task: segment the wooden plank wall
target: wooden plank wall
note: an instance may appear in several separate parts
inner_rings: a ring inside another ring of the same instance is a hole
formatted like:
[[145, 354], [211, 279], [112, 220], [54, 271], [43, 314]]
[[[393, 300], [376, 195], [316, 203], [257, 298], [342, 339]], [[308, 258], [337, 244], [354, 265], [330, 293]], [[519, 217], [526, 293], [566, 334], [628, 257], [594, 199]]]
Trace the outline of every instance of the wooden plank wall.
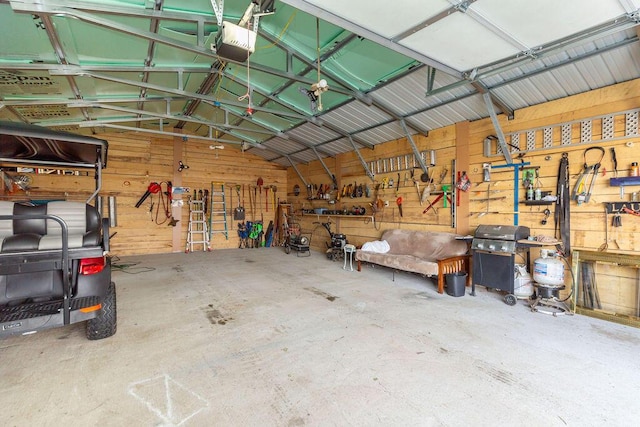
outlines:
[[[288, 174], [288, 188], [289, 200], [304, 229], [313, 231], [312, 246], [317, 249], [326, 249], [326, 244], [330, 241], [328, 232], [317, 224], [332, 221], [332, 231], [345, 234], [350, 243], [358, 245], [378, 238], [384, 230], [395, 228], [416, 229], [451, 230], [450, 208], [444, 208], [441, 200], [437, 205], [437, 213], [433, 211], [422, 213], [428, 204], [421, 205], [409, 171], [405, 170], [377, 174], [374, 181], [368, 178], [357, 155], [351, 152], [324, 161], [330, 171], [337, 176], [339, 193], [344, 185], [364, 183], [371, 188], [370, 197], [354, 198], [347, 196], [333, 204], [326, 200], [308, 200], [304, 185], [291, 167]], [[429, 136], [415, 136], [414, 140], [421, 150], [435, 150], [437, 167], [430, 168], [430, 173], [437, 182], [441, 171], [448, 169], [442, 184], [451, 184], [451, 162], [456, 156], [455, 140], [456, 136], [456, 125], [430, 132]], [[361, 153], [367, 163], [388, 158], [412, 154], [412, 149], [407, 140], [401, 139], [382, 144], [373, 149], [362, 148]], [[318, 185], [331, 185], [331, 179], [318, 161], [297, 167], [307, 183]], [[322, 208], [352, 212], [354, 207], [365, 207], [367, 215], [361, 216], [301, 215], [302, 210]], [[375, 215], [375, 221], [371, 220], [372, 210], [371, 205], [375, 199], [374, 187], [382, 183], [384, 178], [394, 179], [394, 188], [380, 189], [380, 198], [389, 204]], [[403, 198], [403, 215], [401, 218], [396, 201], [399, 196]], [[302, 190], [299, 196], [292, 196], [294, 185], [299, 185]], [[419, 168], [414, 170], [415, 178], [419, 181], [422, 172]], [[331, 200], [335, 200], [336, 190], [331, 194]], [[425, 186], [423, 182], [419, 183], [421, 192]], [[400, 185], [396, 188], [399, 173]]]
[[[312, 233], [312, 247], [325, 250], [330, 236], [319, 224], [331, 220], [332, 231], [346, 234], [349, 242], [358, 245], [379, 238], [383, 230], [394, 228], [449, 231], [471, 235], [479, 224], [513, 224], [513, 171], [508, 169], [492, 169], [490, 183], [483, 182], [482, 168], [484, 163], [504, 164], [504, 159], [484, 156], [484, 139], [496, 132], [489, 118], [430, 131], [428, 136], [416, 135], [414, 139], [419, 150], [436, 150], [436, 166], [429, 170], [436, 183], [443, 169], [449, 169], [441, 184], [452, 185], [451, 168], [453, 159], [459, 171], [466, 171], [472, 183], [469, 191], [460, 193], [456, 227], [452, 227], [451, 210], [440, 201], [434, 210], [422, 214], [427, 204], [421, 205], [415, 188], [407, 171], [400, 171], [400, 188], [383, 190], [379, 196], [390, 204], [370, 220], [374, 193], [368, 198], [343, 198], [335, 204], [322, 200], [307, 200], [306, 189], [293, 168], [285, 169], [227, 145], [224, 150], [209, 150], [209, 143], [181, 138], [159, 138], [138, 134], [112, 134], [100, 135], [110, 142], [109, 163], [104, 175], [103, 196], [115, 196], [117, 201], [118, 224], [112, 246], [114, 255], [125, 255], [182, 251], [186, 239], [189, 207], [175, 208], [172, 215], [181, 220], [176, 227], [155, 223], [149, 201], [137, 210], [134, 205], [151, 182], [173, 181], [192, 188], [209, 188], [212, 181], [224, 181], [227, 185], [229, 221], [229, 241], [217, 234], [213, 240], [213, 249], [238, 247], [236, 227], [231, 218], [230, 192], [235, 185], [244, 185], [246, 197], [243, 202], [249, 219], [262, 217], [266, 225], [274, 216], [274, 206], [264, 206], [266, 196], [263, 188], [262, 202], [251, 215], [248, 193], [254, 189], [258, 177], [262, 176], [265, 186], [277, 186], [277, 198], [290, 203], [292, 211], [304, 230]], [[606, 241], [609, 252], [640, 254], [639, 217], [623, 214], [621, 227], [611, 228], [611, 215], [605, 215], [603, 202], [620, 201], [619, 187], [609, 187], [609, 178], [614, 176], [609, 148], [616, 147], [619, 177], [628, 176], [631, 161], [640, 161], [640, 136], [624, 137], [625, 122], [616, 114], [640, 107], [640, 80], [635, 80], [517, 111], [511, 122], [500, 114], [499, 119], [504, 133], [518, 132], [606, 115], [616, 115], [614, 129], [617, 140], [595, 144], [607, 150], [590, 202], [581, 204], [571, 203], [571, 226], [572, 248], [597, 251]], [[561, 153], [568, 153], [572, 185], [583, 166], [583, 152], [591, 144], [580, 144], [580, 125], [572, 127], [572, 145], [557, 147], [561, 134], [553, 133], [554, 147], [527, 154], [522, 160], [537, 168], [542, 190], [554, 192]], [[636, 309], [637, 273], [610, 267], [598, 267], [604, 279], [599, 283], [604, 309], [629, 314]], [[93, 187], [93, 176], [35, 175], [32, 191], [5, 196], [15, 199], [60, 198], [83, 200]], [[366, 183], [372, 188], [386, 178], [398, 179], [398, 172], [376, 174], [374, 183], [367, 177], [355, 153], [346, 153], [324, 161], [337, 178], [339, 190], [349, 183]], [[553, 216], [542, 225], [544, 207], [523, 205], [525, 190], [519, 182], [521, 196], [519, 202], [519, 224], [530, 227], [534, 235], [554, 235]], [[374, 150], [362, 148], [361, 153], [367, 163], [386, 158], [413, 153], [407, 140], [401, 139], [378, 145]], [[308, 184], [328, 185], [332, 182], [321, 164], [317, 161], [298, 167]], [[334, 217], [323, 215], [300, 215], [303, 209], [323, 208], [352, 210], [354, 206], [363, 206], [368, 210], [365, 216]], [[594, 120], [591, 138], [598, 141], [602, 133], [601, 122]], [[623, 200], [630, 200], [630, 193], [640, 190], [640, 186], [629, 186]], [[190, 167], [181, 173], [176, 172], [179, 159]], [[396, 197], [403, 197], [403, 218], [399, 214]], [[489, 212], [503, 212], [478, 215], [487, 211], [487, 188], [491, 191]], [[293, 188], [297, 183], [301, 188], [300, 196], [295, 196]], [[422, 172], [416, 168], [416, 178]]]
[[[263, 219], [265, 226], [274, 218], [273, 201], [266, 205], [265, 187], [276, 186], [276, 197], [285, 198], [287, 172], [284, 168], [230, 145], [220, 150], [211, 150], [209, 142], [186, 138], [160, 138], [146, 134], [129, 134], [111, 133], [99, 135], [109, 142], [109, 154], [107, 167], [104, 171], [101, 196], [116, 196], [117, 226], [110, 231], [117, 232], [111, 242], [112, 254], [118, 256], [159, 253], [180, 252], [185, 250], [189, 217], [187, 195], [173, 197], [184, 200], [184, 206], [171, 209], [171, 215], [179, 221], [175, 227], [170, 227], [159, 195], [153, 195], [139, 208], [134, 207], [151, 182], [161, 183], [164, 192], [168, 181], [195, 189], [210, 189], [211, 182], [224, 182], [228, 224], [228, 240], [221, 234], [213, 235], [211, 249], [237, 248], [239, 244], [237, 229], [232, 213], [238, 202], [235, 185], [244, 186], [246, 196], [243, 203], [247, 211], [246, 220], [252, 219], [248, 193], [255, 190], [258, 177], [263, 178], [262, 202], [253, 213], [257, 220]], [[93, 171], [87, 176], [33, 175], [33, 187], [27, 194], [19, 192], [7, 197], [15, 200], [34, 199], [51, 199], [84, 200], [94, 189]], [[179, 160], [190, 167], [181, 172], [177, 172]]]
[[[553, 148], [536, 151], [514, 161], [531, 163], [527, 168], [537, 168], [542, 190], [555, 194], [559, 164], [563, 152], [568, 154], [572, 187], [583, 167], [585, 149], [593, 145], [603, 147], [606, 151], [590, 202], [579, 205], [571, 201], [571, 242], [574, 249], [597, 250], [604, 244], [608, 229], [608, 251], [640, 255], [640, 217], [624, 214], [622, 227], [611, 228], [611, 215], [605, 215], [603, 202], [620, 201], [619, 187], [611, 187], [608, 180], [614, 176], [610, 148], [615, 146], [618, 162], [618, 176], [628, 177], [631, 161], [640, 161], [640, 136], [625, 137], [625, 122], [616, 114], [640, 107], [640, 79], [516, 111], [514, 119], [509, 121], [503, 114], [499, 118], [503, 131], [508, 134], [606, 115], [616, 115], [614, 130], [617, 140], [594, 144], [580, 143], [580, 123], [572, 126], [572, 144], [560, 147], [560, 132], [553, 133]], [[430, 135], [413, 137], [420, 150], [436, 150], [437, 165], [429, 171], [436, 180], [444, 167], [451, 169], [451, 161], [455, 158], [458, 171], [467, 173], [472, 183], [468, 192], [460, 192], [456, 229], [451, 227], [451, 210], [438, 203], [438, 213], [422, 213], [426, 205], [420, 205], [416, 190], [410, 180], [405, 184], [403, 170], [399, 194], [404, 200], [403, 206], [404, 216], [400, 217], [395, 202], [395, 190], [386, 190], [382, 197], [391, 204], [376, 216], [375, 225], [363, 217], [342, 218], [323, 215], [307, 215], [299, 217], [303, 227], [314, 231], [312, 246], [323, 250], [329, 239], [325, 230], [317, 228], [317, 223], [331, 220], [334, 231], [346, 234], [349, 242], [357, 245], [379, 238], [384, 229], [394, 228], [452, 231], [462, 234], [473, 234], [477, 226], [483, 224], [514, 224], [514, 169], [492, 169], [490, 182], [483, 182], [483, 164], [502, 165], [505, 158], [484, 156], [484, 139], [496, 133], [490, 118], [430, 131]], [[632, 315], [636, 308], [637, 274], [630, 274], [627, 268], [609, 268], [600, 267], [599, 285], [604, 309]], [[368, 216], [373, 199], [342, 199], [334, 205], [318, 200], [307, 201], [303, 185], [295, 172], [289, 168], [287, 193], [295, 211], [317, 207], [349, 209], [354, 205], [366, 205]], [[526, 190], [522, 185], [522, 173], [519, 180], [518, 224], [530, 227], [532, 235], [554, 236], [553, 212], [543, 226], [544, 208], [554, 211], [555, 206], [524, 206]], [[337, 175], [339, 187], [352, 182], [375, 184], [368, 179], [356, 155], [347, 153], [325, 161], [330, 170]], [[412, 153], [407, 140], [401, 139], [376, 146], [374, 150], [360, 149], [366, 163], [384, 158]], [[329, 178], [318, 161], [299, 168], [306, 181], [315, 184], [330, 184]], [[602, 121], [594, 120], [590, 139], [602, 139]], [[631, 201], [631, 192], [640, 191], [640, 186], [627, 186], [624, 200]], [[376, 183], [385, 177], [397, 179], [397, 172], [375, 175]], [[299, 197], [291, 196], [295, 184], [303, 188]], [[542, 132], [536, 135], [536, 144], [542, 148]], [[451, 185], [450, 173], [445, 178], [442, 184]], [[487, 188], [491, 199], [487, 215]], [[593, 164], [591, 151], [587, 162]], [[538, 256], [537, 251], [532, 251], [532, 259]], [[527, 141], [522, 137], [521, 143], [524, 147]]]
[[[640, 191], [640, 186], [626, 186], [624, 198], [620, 198], [620, 187], [609, 186], [609, 179], [614, 177], [614, 169], [610, 148], [615, 148], [618, 164], [618, 177], [629, 177], [631, 162], [640, 160], [640, 136], [625, 136], [624, 112], [638, 108], [640, 104], [640, 81], [636, 80], [517, 111], [514, 120], [508, 121], [504, 116], [499, 116], [503, 132], [509, 133], [545, 127], [607, 115], [615, 115], [614, 130], [615, 140], [593, 144], [581, 143], [581, 127], [579, 121], [571, 126], [572, 145], [561, 146], [561, 134], [554, 128], [552, 148], [530, 153], [520, 160], [538, 169], [542, 190], [556, 194], [558, 170], [562, 153], [568, 153], [571, 190], [585, 164], [584, 153], [587, 148], [594, 146], [605, 148], [605, 155], [589, 202], [580, 204], [574, 201], [570, 203], [571, 241], [572, 249], [593, 250], [605, 249], [612, 252], [640, 255], [640, 240], [637, 236], [640, 229], [640, 217], [622, 214], [622, 227], [611, 227], [612, 215], [605, 215], [604, 202], [631, 201], [631, 192]], [[490, 197], [507, 197], [501, 200], [490, 201], [490, 212], [513, 212], [513, 169], [492, 169], [490, 183], [482, 182], [482, 163], [503, 164], [505, 159], [484, 157], [483, 142], [487, 135], [496, 134], [489, 119], [470, 124], [469, 145], [470, 158], [468, 172], [474, 185], [471, 191], [461, 196], [469, 200], [469, 232], [481, 224], [511, 224], [514, 216], [510, 214], [497, 214], [479, 215], [486, 207], [487, 187], [491, 192]], [[617, 313], [637, 316], [638, 270], [625, 267], [596, 264], [597, 281], [603, 310]], [[555, 206], [524, 206], [526, 190], [523, 186], [521, 173], [518, 224], [530, 227], [532, 235], [555, 236], [553, 214]], [[602, 139], [602, 119], [592, 120], [591, 138], [595, 141]], [[587, 163], [591, 165], [598, 157], [596, 149], [587, 154]], [[536, 147], [542, 147], [542, 132], [536, 132]], [[552, 212], [546, 223], [542, 224], [547, 207]], [[571, 280], [569, 271], [565, 269], [565, 278], [568, 286]], [[539, 251], [532, 251], [532, 260], [538, 256]], [[521, 137], [521, 144], [527, 143]]]

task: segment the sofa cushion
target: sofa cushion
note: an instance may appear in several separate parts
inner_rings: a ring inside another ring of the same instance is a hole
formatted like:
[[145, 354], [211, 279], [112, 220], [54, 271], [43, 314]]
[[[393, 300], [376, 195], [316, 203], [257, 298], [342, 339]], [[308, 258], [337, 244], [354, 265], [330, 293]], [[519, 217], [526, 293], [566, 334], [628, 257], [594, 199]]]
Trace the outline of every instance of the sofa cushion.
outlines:
[[388, 253], [384, 254], [366, 251], [360, 251], [357, 255], [357, 259], [363, 262], [367, 262], [380, 265], [398, 270], [414, 272], [428, 276], [436, 276], [438, 273], [438, 264], [412, 255], [400, 255]]
[[391, 229], [384, 232], [381, 238], [389, 243], [390, 247], [389, 254], [410, 255], [429, 261], [435, 262], [437, 260], [466, 254], [468, 249], [466, 242], [455, 239], [456, 235], [448, 232], [405, 230], [399, 229]]

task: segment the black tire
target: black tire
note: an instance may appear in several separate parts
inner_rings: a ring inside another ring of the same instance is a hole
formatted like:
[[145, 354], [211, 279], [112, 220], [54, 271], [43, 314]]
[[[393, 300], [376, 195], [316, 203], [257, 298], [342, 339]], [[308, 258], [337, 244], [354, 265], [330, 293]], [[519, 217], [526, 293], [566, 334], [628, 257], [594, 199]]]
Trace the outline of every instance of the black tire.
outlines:
[[517, 298], [512, 294], [507, 294], [506, 296], [505, 294], [504, 301], [505, 303], [510, 306], [515, 306], [517, 303]]
[[115, 334], [117, 329], [117, 315], [116, 292], [115, 283], [111, 282], [109, 286], [107, 294], [102, 303], [102, 307], [98, 313], [97, 317], [87, 321], [86, 326], [86, 335], [89, 340], [100, 340], [111, 336]]

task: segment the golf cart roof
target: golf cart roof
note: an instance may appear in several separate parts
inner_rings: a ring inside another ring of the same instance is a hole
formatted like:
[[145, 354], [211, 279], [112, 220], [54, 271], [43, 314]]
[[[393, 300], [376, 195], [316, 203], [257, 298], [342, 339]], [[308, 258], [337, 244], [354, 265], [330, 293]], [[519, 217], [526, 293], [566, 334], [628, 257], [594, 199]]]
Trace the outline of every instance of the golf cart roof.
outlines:
[[0, 163], [6, 163], [47, 167], [94, 168], [99, 164], [102, 168], [106, 167], [108, 144], [105, 140], [54, 130], [39, 126], [20, 122], [0, 121]]

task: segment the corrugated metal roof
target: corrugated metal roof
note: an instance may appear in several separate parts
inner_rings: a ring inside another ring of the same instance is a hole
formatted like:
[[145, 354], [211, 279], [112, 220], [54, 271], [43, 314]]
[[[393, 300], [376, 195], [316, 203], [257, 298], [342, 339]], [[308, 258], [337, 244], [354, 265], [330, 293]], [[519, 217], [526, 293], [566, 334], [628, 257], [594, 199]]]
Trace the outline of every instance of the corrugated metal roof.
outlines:
[[363, 129], [392, 119], [393, 118], [374, 106], [369, 106], [358, 101], [352, 101], [340, 107], [321, 116], [322, 120], [342, 129], [347, 133], [353, 133]]
[[335, 155], [352, 151], [353, 147], [350, 142], [347, 138], [342, 138], [335, 141], [322, 145], [322, 148], [330, 153], [335, 156]]
[[341, 135], [326, 128], [318, 126], [310, 123], [306, 123], [287, 132], [288, 136], [296, 140], [309, 144], [316, 145], [330, 139], [336, 138]]

